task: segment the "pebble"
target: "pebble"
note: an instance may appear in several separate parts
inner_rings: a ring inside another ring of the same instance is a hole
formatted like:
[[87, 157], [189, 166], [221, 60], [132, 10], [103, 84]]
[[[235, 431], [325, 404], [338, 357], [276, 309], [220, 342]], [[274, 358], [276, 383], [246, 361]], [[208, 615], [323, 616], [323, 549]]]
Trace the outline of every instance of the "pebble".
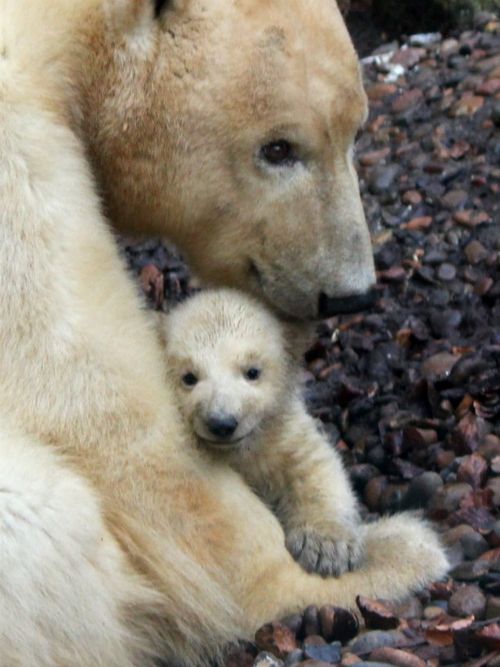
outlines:
[[[460, 311], [453, 309], [447, 309], [443, 310], [432, 310], [430, 316], [430, 322], [432, 331], [435, 336], [439, 338], [445, 338], [449, 336], [458, 329], [463, 319], [462, 314]], [[453, 370], [456, 366], [456, 362], [453, 367]]]
[[487, 620], [488, 619], [497, 618], [500, 614], [500, 596], [487, 596], [486, 612], [485, 616]]
[[427, 379], [433, 381], [437, 379], [444, 379], [448, 376], [459, 357], [456, 355], [451, 354], [447, 352], [441, 352], [430, 357], [424, 361], [421, 367], [421, 374]]
[[417, 656], [405, 651], [389, 647], [385, 647], [374, 650], [370, 656], [371, 661], [385, 662], [398, 667], [426, 667], [426, 662]]
[[463, 537], [460, 541], [466, 558], [472, 560], [477, 558], [487, 551], [489, 547], [488, 543], [484, 537], [475, 531], [471, 533], [463, 536]]
[[480, 96], [476, 96], [464, 94], [460, 100], [452, 107], [450, 114], [452, 117], [469, 116], [474, 114], [481, 109], [484, 104], [484, 98]]
[[282, 660], [277, 659], [274, 655], [266, 652], [260, 652], [257, 656], [254, 662], [254, 667], [283, 667], [284, 664]]
[[455, 483], [449, 483], [438, 489], [433, 498], [429, 509], [433, 513], [446, 515], [458, 509], [460, 505], [461, 500], [472, 492], [472, 487], [466, 483], [453, 482]]
[[466, 617], [472, 615], [479, 620], [484, 618], [486, 607], [486, 598], [478, 586], [471, 585], [466, 585], [459, 588], [451, 597], [449, 601], [449, 610], [451, 614], [462, 617]]
[[441, 607], [434, 605], [428, 605], [424, 610], [424, 618], [428, 620], [432, 620], [439, 617], [443, 614], [443, 610]]
[[294, 633], [287, 627], [281, 623], [276, 621], [263, 626], [255, 633], [255, 641], [259, 650], [269, 652], [280, 658], [286, 657], [287, 654], [297, 648], [297, 642]]
[[449, 282], [454, 280], [456, 276], [456, 268], [452, 265], [448, 263], [443, 263], [438, 267], [437, 277], [442, 281]]
[[307, 658], [333, 663], [340, 662], [342, 651], [342, 646], [340, 642], [334, 642], [334, 643], [323, 645], [312, 645], [304, 646], [304, 653]]
[[463, 190], [449, 190], [441, 199], [441, 203], [444, 208], [451, 210], [455, 210], [464, 207], [469, 197], [469, 193]]
[[356, 654], [367, 654], [378, 648], [386, 646], [391, 646], [391, 647], [404, 645], [406, 641], [405, 635], [401, 632], [396, 630], [388, 631], [375, 630], [361, 635], [350, 643], [349, 647], [352, 652]]
[[412, 509], [425, 508], [435, 495], [438, 490], [443, 486], [443, 481], [441, 477], [438, 473], [431, 471], [427, 471], [422, 474], [415, 477], [411, 480], [408, 490], [402, 501], [402, 507], [405, 509]]
[[487, 481], [486, 488], [492, 492], [492, 502], [496, 507], [500, 507], [500, 477], [495, 477]]
[[392, 102], [391, 109], [393, 113], [400, 113], [408, 110], [420, 103], [423, 99], [423, 92], [419, 89], [411, 89], [401, 94]]
[[391, 186], [400, 172], [400, 167], [395, 164], [390, 164], [386, 165], [381, 165], [374, 167], [369, 180], [369, 189], [372, 194], [381, 194], [386, 192]]
[[402, 196], [402, 202], [407, 205], [415, 206], [421, 203], [423, 199], [421, 193], [415, 190], [407, 190]]
[[388, 83], [384, 83], [380, 82], [375, 84], [368, 87], [367, 92], [368, 98], [372, 101], [378, 101], [390, 96], [394, 95], [398, 89], [395, 84]]
[[493, 122], [496, 126], [500, 126], [500, 99], [493, 104], [493, 105], [491, 113], [491, 118]]
[[363, 154], [359, 158], [359, 162], [364, 166], [371, 166], [376, 165], [385, 160], [385, 158], [389, 156], [391, 151], [389, 147], [387, 147], [382, 149], [368, 152]]
[[464, 252], [468, 262], [473, 265], [477, 264], [484, 260], [488, 255], [488, 251], [478, 240], [473, 240], [465, 246]]

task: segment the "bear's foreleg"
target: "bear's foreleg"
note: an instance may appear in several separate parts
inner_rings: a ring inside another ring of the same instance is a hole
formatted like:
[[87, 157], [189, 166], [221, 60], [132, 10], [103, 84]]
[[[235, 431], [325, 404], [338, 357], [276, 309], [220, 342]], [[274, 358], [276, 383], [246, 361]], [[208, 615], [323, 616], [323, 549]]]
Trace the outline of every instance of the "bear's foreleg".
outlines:
[[244, 458], [243, 474], [260, 495], [273, 506], [286, 534], [286, 547], [306, 572], [313, 572], [326, 576], [338, 576], [347, 571], [356, 568], [362, 560], [364, 551], [363, 539], [357, 503], [339, 454], [319, 431], [313, 419], [307, 414], [304, 404], [299, 398], [295, 398], [290, 407], [270, 429], [262, 434], [262, 442], [257, 451]]

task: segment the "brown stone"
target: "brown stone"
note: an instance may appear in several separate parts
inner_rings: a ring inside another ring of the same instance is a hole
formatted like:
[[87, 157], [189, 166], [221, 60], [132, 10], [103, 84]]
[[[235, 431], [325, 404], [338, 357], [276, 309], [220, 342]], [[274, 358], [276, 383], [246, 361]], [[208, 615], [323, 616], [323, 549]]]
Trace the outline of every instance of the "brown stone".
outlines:
[[381, 83], [376, 83], [367, 89], [367, 94], [369, 99], [373, 101], [381, 100], [396, 93], [397, 91], [397, 86], [393, 84], [379, 82]]
[[409, 190], [404, 193], [401, 198], [403, 203], [407, 205], [417, 205], [421, 203], [423, 199], [421, 194], [415, 190]]
[[464, 252], [468, 262], [473, 265], [475, 265], [484, 260], [488, 256], [488, 252], [484, 246], [477, 240], [473, 240], [468, 243], [464, 250]]
[[500, 89], [500, 78], [493, 78], [485, 81], [479, 86], [476, 89], [476, 94], [484, 96], [492, 96], [496, 94]]
[[417, 64], [425, 57], [427, 52], [424, 48], [412, 47], [408, 48], [403, 48], [396, 51], [391, 60], [392, 63], [402, 65], [406, 68], [412, 68]]
[[452, 615], [463, 617], [467, 617], [473, 615], [476, 619], [480, 620], [485, 617], [486, 603], [486, 598], [478, 586], [472, 585], [465, 585], [458, 589], [451, 597], [449, 601], [449, 610]]
[[467, 94], [464, 94], [453, 106], [450, 113], [451, 117], [457, 117], [467, 115], [467, 116], [475, 114], [480, 109], [481, 109], [484, 103], [484, 97]]
[[359, 161], [362, 166], [372, 166], [379, 163], [385, 159], [390, 153], [390, 148], [387, 147], [382, 149], [368, 152], [361, 155]]
[[456, 355], [446, 352], [440, 352], [430, 357], [424, 361], [421, 367], [421, 372], [424, 377], [429, 380], [444, 379], [450, 374], [451, 370], [460, 357]]
[[279, 658], [285, 658], [287, 654], [296, 649], [298, 645], [294, 634], [289, 628], [278, 622], [272, 622], [261, 627], [257, 632], [255, 636], [255, 641], [260, 651], [267, 651], [275, 655]]
[[[391, 106], [393, 113], [400, 113], [406, 111], [411, 108], [419, 104], [423, 99], [423, 92], [419, 89], [411, 89], [404, 92], [396, 98], [393, 102]], [[484, 98], [478, 98], [482, 100]]]
[[462, 190], [449, 190], [441, 199], [441, 203], [446, 209], [453, 210], [462, 207], [467, 201], [469, 195], [466, 191]]
[[433, 219], [431, 216], [422, 216], [420, 217], [414, 218], [404, 225], [404, 228], [415, 231], [428, 229], [432, 225]]

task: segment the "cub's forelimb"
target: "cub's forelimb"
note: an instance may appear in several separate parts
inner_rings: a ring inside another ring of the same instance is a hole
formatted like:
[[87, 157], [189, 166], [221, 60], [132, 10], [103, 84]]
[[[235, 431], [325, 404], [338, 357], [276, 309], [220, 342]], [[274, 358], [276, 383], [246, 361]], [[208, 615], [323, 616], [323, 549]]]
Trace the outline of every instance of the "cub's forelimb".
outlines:
[[357, 503], [339, 454], [319, 431], [313, 419], [308, 415], [301, 399], [297, 396], [292, 399], [288, 408], [270, 425], [262, 431], [257, 448], [246, 454], [235, 456], [232, 464], [265, 501], [272, 506], [285, 531], [286, 545], [290, 553], [307, 572], [315, 572], [324, 576], [338, 576], [357, 567], [361, 563], [364, 552], [364, 543]]

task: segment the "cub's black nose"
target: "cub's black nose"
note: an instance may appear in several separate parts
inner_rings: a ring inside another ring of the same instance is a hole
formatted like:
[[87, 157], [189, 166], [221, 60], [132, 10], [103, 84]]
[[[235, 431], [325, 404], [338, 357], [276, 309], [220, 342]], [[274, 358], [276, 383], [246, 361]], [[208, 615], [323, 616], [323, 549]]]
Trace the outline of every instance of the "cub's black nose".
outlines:
[[320, 293], [318, 307], [318, 314], [320, 318], [330, 317], [336, 315], [353, 313], [370, 308], [374, 305], [376, 298], [376, 293], [373, 288], [367, 292], [362, 294], [354, 294], [341, 297], [330, 297], [324, 293]]
[[207, 427], [210, 433], [216, 437], [222, 439], [229, 439], [234, 433], [238, 425], [238, 422], [234, 416], [226, 416], [218, 417], [209, 417], [207, 423]]

